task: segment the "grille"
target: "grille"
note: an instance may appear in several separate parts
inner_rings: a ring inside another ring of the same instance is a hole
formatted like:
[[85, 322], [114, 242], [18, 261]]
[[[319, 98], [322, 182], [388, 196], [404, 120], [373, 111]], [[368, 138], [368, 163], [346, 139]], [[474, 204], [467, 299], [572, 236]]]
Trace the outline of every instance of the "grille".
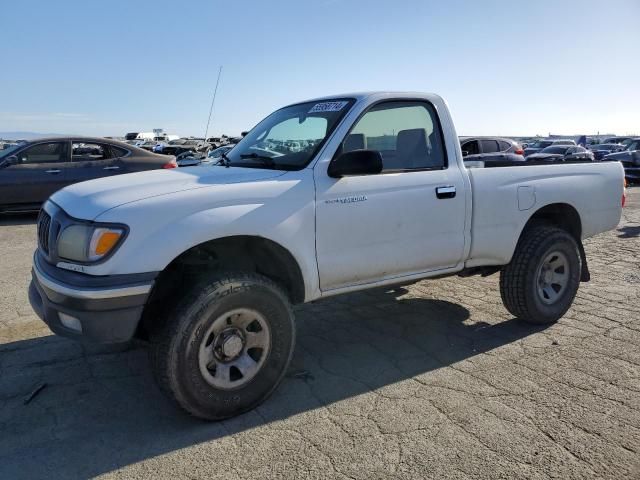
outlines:
[[51, 219], [50, 215], [43, 210], [41, 210], [38, 220], [37, 228], [38, 242], [40, 248], [44, 253], [49, 254], [49, 234], [51, 223]]

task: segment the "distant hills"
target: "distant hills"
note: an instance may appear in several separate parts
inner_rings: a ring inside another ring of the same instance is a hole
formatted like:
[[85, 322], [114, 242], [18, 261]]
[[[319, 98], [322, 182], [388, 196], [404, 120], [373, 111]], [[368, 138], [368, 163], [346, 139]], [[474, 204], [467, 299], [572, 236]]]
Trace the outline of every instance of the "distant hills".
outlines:
[[0, 132], [0, 139], [16, 140], [21, 139], [30, 140], [35, 138], [44, 137], [61, 136], [65, 136], [65, 134], [53, 133], [43, 133], [24, 131], [18, 131], [14, 132]]

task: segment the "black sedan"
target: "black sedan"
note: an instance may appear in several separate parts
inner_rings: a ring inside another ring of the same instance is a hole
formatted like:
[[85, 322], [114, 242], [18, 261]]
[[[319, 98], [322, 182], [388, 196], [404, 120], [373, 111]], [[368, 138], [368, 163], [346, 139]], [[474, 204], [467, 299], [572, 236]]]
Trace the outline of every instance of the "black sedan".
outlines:
[[200, 150], [204, 146], [204, 142], [199, 139], [179, 139], [171, 141], [167, 144], [162, 147], [161, 153], [167, 155], [174, 155], [176, 156], [188, 151], [195, 152]]
[[508, 138], [496, 137], [460, 137], [461, 148], [465, 162], [481, 161], [492, 164], [501, 164], [515, 162], [524, 162], [525, 160], [523, 156], [524, 152], [522, 146], [513, 140]]
[[67, 185], [87, 180], [120, 174], [154, 169], [173, 168], [177, 166], [174, 158], [151, 153], [128, 144], [103, 138], [83, 137], [57, 137], [38, 139], [14, 146], [0, 151], [0, 213], [38, 210], [40, 206], [51, 194]]
[[626, 180], [631, 184], [636, 184], [640, 183], [640, 138], [633, 138], [625, 150], [620, 152], [610, 154], [603, 158], [603, 161], [620, 161], [624, 167]]
[[536, 153], [530, 155], [526, 157], [527, 162], [548, 162], [552, 163], [586, 161], [594, 161], [594, 157], [593, 153], [581, 146], [561, 145], [547, 147]]
[[596, 161], [600, 161], [607, 155], [621, 151], [626, 148], [624, 145], [615, 143], [607, 143], [603, 144], [595, 144], [589, 145], [589, 150], [593, 152]]

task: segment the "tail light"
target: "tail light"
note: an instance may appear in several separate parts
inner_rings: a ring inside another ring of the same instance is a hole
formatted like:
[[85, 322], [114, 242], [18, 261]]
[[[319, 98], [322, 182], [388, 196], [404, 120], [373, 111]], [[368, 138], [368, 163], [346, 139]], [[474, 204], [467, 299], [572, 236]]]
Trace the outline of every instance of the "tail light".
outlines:
[[167, 163], [162, 166], [163, 169], [170, 169], [178, 167], [178, 165], [175, 159], [175, 158], [173, 159]]
[[524, 155], [524, 150], [521, 148], [519, 148], [515, 150], [514, 153], [518, 155]]

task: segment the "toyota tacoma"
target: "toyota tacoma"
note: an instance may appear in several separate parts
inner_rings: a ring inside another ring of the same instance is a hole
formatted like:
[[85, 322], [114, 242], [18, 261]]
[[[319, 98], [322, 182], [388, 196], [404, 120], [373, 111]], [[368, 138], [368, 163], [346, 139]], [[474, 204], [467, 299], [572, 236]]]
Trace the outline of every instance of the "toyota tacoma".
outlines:
[[29, 295], [33, 308], [54, 333], [92, 342], [117, 343], [139, 338], [148, 341], [153, 372], [161, 388], [190, 414], [213, 421], [233, 416], [258, 406], [280, 383], [291, 360], [296, 339], [292, 305], [363, 289], [406, 284], [432, 277], [500, 274], [499, 291], [507, 311], [523, 321], [544, 325], [558, 321], [571, 306], [581, 281], [590, 279], [582, 240], [617, 226], [624, 201], [623, 169], [619, 162], [536, 165], [519, 162], [466, 166], [447, 103], [434, 94], [378, 92], [327, 97], [289, 105], [267, 116], [212, 166], [137, 173], [79, 183], [56, 192], [45, 204], [38, 219], [38, 243]]

